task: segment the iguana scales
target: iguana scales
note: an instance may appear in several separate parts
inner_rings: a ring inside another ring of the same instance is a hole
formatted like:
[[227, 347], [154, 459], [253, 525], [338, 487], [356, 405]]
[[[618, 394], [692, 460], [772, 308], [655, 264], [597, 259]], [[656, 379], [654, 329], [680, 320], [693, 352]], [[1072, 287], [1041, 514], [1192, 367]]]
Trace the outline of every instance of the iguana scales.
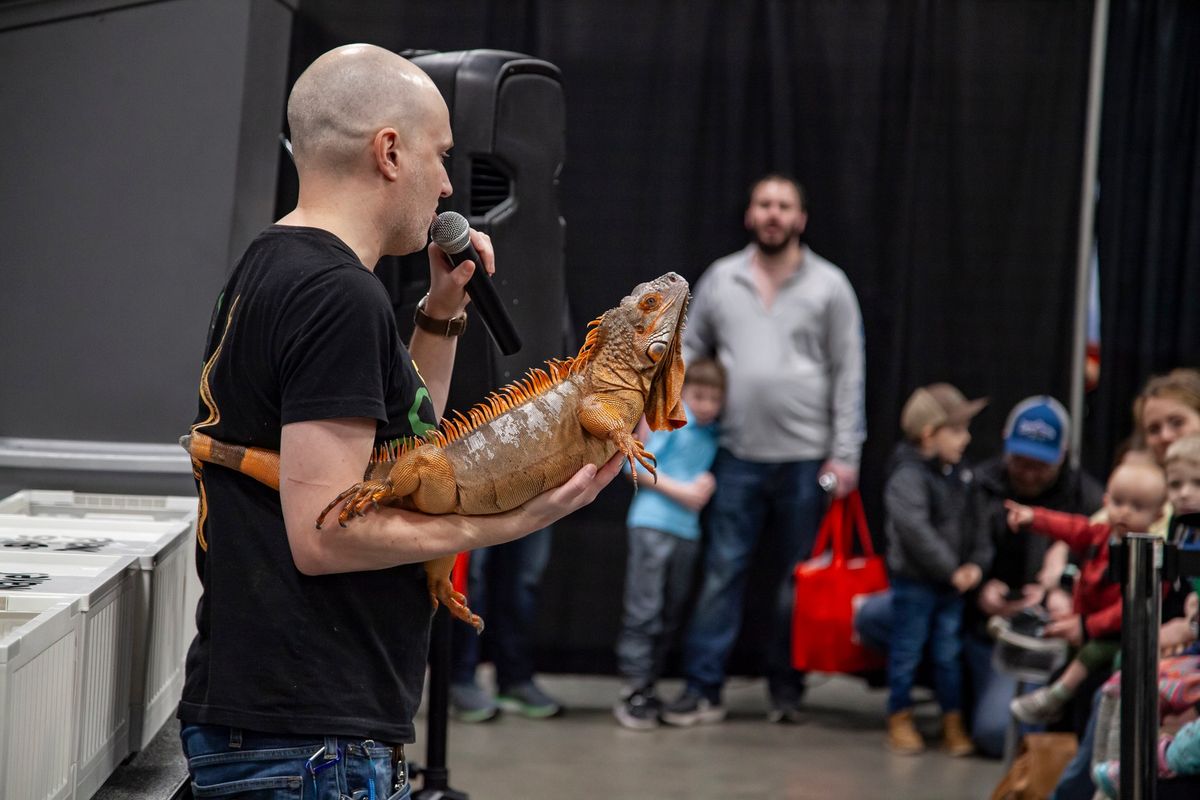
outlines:
[[[643, 413], [652, 429], [678, 428], [687, 422], [680, 399], [684, 370], [680, 341], [689, 295], [688, 282], [672, 272], [637, 286], [620, 304], [590, 323], [585, 342], [575, 357], [547, 362], [545, 369], [532, 369], [525, 378], [500, 389], [465, 414], [444, 421], [421, 440], [396, 441], [376, 448], [362, 480], [333, 499], [316, 521], [319, 529], [327, 514], [340, 505], [340, 525], [381, 503], [428, 513], [491, 514], [513, 509], [540, 493], [563, 484], [587, 462], [599, 466], [619, 451], [628, 459], [635, 475], [639, 463], [654, 475], [654, 458], [631, 433]], [[194, 459], [235, 469], [274, 488], [279, 489], [279, 453], [220, 442], [194, 429], [180, 440]], [[454, 555], [425, 562], [431, 597], [448, 605], [451, 613], [482, 630], [482, 621], [467, 608], [464, 597], [450, 583]]]

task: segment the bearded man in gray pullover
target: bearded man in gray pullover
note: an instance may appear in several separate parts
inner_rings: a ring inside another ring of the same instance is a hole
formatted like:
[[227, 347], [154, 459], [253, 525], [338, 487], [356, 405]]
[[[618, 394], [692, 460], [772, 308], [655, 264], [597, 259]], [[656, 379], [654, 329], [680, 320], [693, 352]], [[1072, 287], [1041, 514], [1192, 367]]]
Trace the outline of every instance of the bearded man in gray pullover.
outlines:
[[685, 360], [716, 356], [728, 375], [726, 404], [721, 421], [721, 448], [713, 468], [717, 486], [708, 511], [708, 545], [699, 599], [685, 639], [683, 664], [688, 683], [682, 695], [663, 709], [663, 721], [679, 726], [723, 720], [721, 697], [727, 659], [738, 636], [750, 560], [763, 533], [772, 538], [772, 551], [780, 554], [767, 589], [779, 593], [766, 660], [771, 721], [797, 721], [804, 679], [790, 663], [791, 571], [795, 563], [808, 557], [826, 501], [818, 476], [840, 497], [856, 487], [862, 442], [865, 437], [862, 316], [846, 274], [799, 241], [808, 220], [803, 189], [791, 178], [772, 173], [754, 183], [744, 221], [753, 241], [741, 250], [714, 262], [698, 280], [685, 334]]

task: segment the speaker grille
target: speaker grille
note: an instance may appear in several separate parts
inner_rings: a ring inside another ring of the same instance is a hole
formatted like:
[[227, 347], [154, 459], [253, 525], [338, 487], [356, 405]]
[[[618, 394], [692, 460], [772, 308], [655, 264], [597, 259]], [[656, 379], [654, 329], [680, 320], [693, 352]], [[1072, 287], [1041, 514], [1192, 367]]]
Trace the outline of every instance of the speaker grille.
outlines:
[[471, 165], [470, 188], [470, 216], [483, 216], [506, 200], [511, 194], [511, 180], [492, 159], [480, 157], [473, 157]]

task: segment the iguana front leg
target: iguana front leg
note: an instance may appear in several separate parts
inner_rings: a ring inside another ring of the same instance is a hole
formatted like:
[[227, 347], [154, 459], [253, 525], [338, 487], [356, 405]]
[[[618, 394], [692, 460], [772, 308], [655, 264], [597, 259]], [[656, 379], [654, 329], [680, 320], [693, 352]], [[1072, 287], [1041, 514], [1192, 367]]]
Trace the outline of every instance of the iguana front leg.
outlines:
[[[627, 422], [627, 417], [635, 411], [621, 400], [609, 401], [590, 395], [581, 400], [578, 414], [581, 425], [590, 433], [598, 438], [612, 441], [620, 452], [628, 459], [635, 483], [637, 478], [637, 464], [640, 463], [652, 476], [656, 477], [656, 458], [644, 449], [644, 444], [632, 435], [631, 430], [633, 423]], [[635, 415], [640, 417], [640, 408]]]
[[321, 527], [326, 516], [341, 503], [342, 507], [338, 517], [339, 524], [344, 527], [351, 517], [362, 516], [382, 503], [386, 504], [408, 498], [417, 510], [431, 514], [444, 514], [454, 512], [457, 500], [457, 488], [453, 468], [445, 454], [440, 448], [429, 445], [423, 445], [400, 455], [391, 467], [385, 478], [378, 478], [357, 483], [336, 496], [318, 517], [317, 528]]

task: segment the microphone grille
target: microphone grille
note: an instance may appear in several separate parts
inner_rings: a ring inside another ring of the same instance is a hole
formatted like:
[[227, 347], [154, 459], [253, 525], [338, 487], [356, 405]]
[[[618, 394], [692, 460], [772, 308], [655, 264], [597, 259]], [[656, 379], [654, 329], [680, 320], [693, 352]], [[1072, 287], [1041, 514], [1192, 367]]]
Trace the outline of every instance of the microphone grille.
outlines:
[[445, 211], [438, 215], [431, 229], [431, 238], [441, 249], [450, 254], [455, 254], [466, 248], [469, 243], [469, 224], [464, 216], [454, 211]]

